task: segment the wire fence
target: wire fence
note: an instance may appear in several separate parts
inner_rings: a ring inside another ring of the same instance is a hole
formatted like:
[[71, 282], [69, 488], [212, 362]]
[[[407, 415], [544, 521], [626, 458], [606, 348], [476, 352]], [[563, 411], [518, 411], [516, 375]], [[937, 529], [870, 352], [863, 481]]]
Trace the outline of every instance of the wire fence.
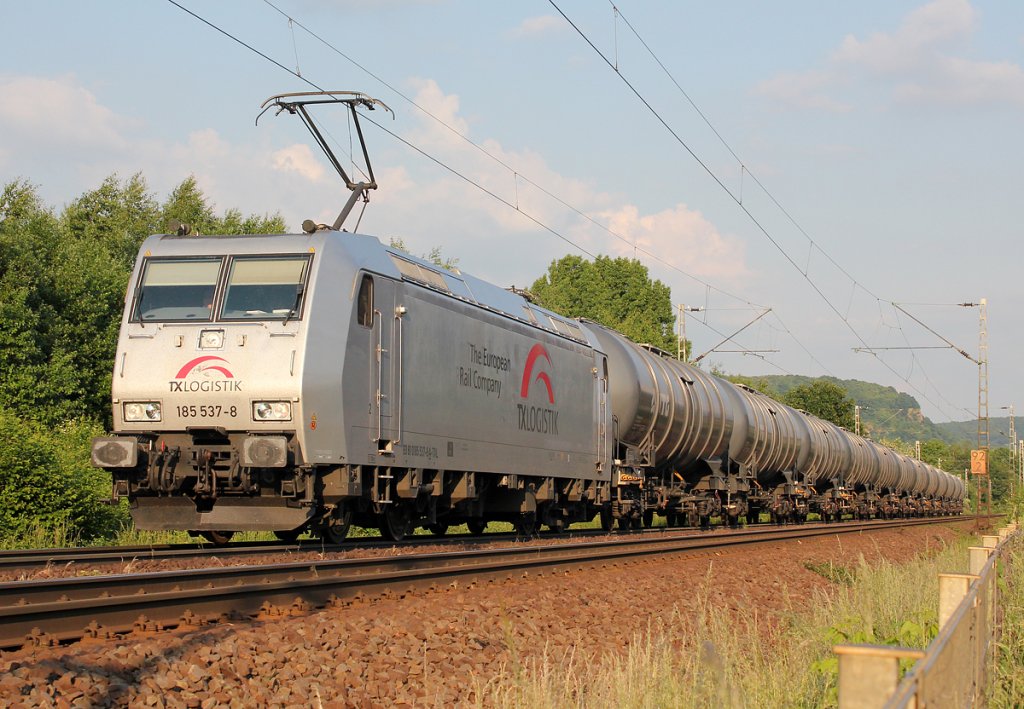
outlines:
[[[989, 669], [1000, 633], [1001, 607], [998, 585], [1005, 555], [1021, 538], [1016, 522], [999, 529], [998, 534], [982, 536], [982, 546], [969, 547], [969, 574], [939, 573], [939, 633], [925, 650], [875, 645], [838, 645], [833, 648], [839, 659], [839, 709], [915, 709], [919, 707], [967, 707], [983, 705], [989, 685]], [[917, 661], [901, 680], [901, 667], [909, 660]]]

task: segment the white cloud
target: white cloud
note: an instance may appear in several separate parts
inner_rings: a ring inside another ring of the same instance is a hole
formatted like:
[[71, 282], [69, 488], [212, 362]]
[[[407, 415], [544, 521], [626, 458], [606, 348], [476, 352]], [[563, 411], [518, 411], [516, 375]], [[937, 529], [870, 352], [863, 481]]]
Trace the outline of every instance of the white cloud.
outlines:
[[771, 99], [792, 106], [841, 113], [848, 112], [852, 108], [849, 104], [830, 97], [825, 92], [839, 82], [838, 74], [827, 71], [810, 71], [801, 73], [784, 73], [760, 83], [755, 89], [756, 93]]
[[48, 143], [54, 148], [72, 149], [76, 152], [93, 149], [123, 149], [127, 146], [122, 132], [136, 125], [136, 121], [118, 115], [99, 103], [93, 94], [76, 83], [74, 77], [46, 78], [27, 76], [0, 77], [0, 120], [5, 142]]
[[543, 15], [528, 18], [523, 20], [518, 26], [509, 32], [510, 36], [517, 38], [527, 38], [562, 30], [566, 27], [563, 19], [554, 15]]
[[[723, 236], [713, 224], [705, 218], [701, 212], [689, 209], [684, 203], [654, 214], [641, 215], [637, 206], [626, 204], [613, 211], [605, 212], [599, 215], [608, 222], [610, 229], [627, 239], [611, 241], [611, 250], [615, 255], [634, 256], [633, 243], [647, 252], [661, 255], [670, 265], [707, 280], [736, 282], [748, 274], [742, 243], [736, 239]], [[640, 259], [646, 262], [649, 258], [641, 254]]]
[[[648, 215], [618, 195], [601, 190], [591, 182], [568, 176], [553, 168], [542, 155], [530, 150], [507, 149], [498, 139], [473, 139], [480, 149], [424, 115], [414, 129], [404, 134], [409, 140], [509, 204], [518, 206], [518, 211], [449, 172], [427, 167], [418, 159], [409, 160], [411, 183], [403, 184], [401, 196], [396, 199], [394, 188], [381, 179], [383, 198], [377, 205], [423, 215], [416, 225], [417, 232], [436, 228], [431, 222], [442, 225], [445, 252], [463, 258], [463, 265], [471, 270], [477, 257], [489, 267], [489, 255], [504, 254], [497, 265], [501, 278], [521, 278], [516, 269], [536, 277], [551, 259], [577, 250], [563, 240], [568, 240], [593, 253], [634, 256], [633, 243], [677, 268], [700, 277], [735, 284], [747, 271], [741, 242], [722, 235], [703, 215], [680, 204]], [[434, 81], [418, 79], [415, 100], [464, 133], [468, 124], [460, 111], [459, 97], [445, 94]], [[684, 283], [680, 276], [654, 262], [650, 256], [640, 253], [638, 257], [650, 267], [664, 271], [670, 286]], [[417, 243], [415, 237], [401, 234], [414, 250], [427, 250], [438, 242]], [[574, 208], [593, 218], [582, 217]], [[517, 244], [510, 250], [504, 245]]]
[[272, 153], [272, 162], [274, 169], [283, 172], [293, 172], [313, 183], [322, 181], [326, 173], [322, 163], [322, 158], [317, 158], [307, 144], [295, 144]]
[[832, 57], [836, 62], [858, 65], [879, 73], [900, 73], [915, 69], [928, 62], [940, 48], [964, 38], [973, 31], [975, 23], [975, 13], [968, 0], [934, 0], [908, 14], [899, 28], [893, 33], [874, 33], [862, 41], [849, 34]]
[[967, 0], [934, 0], [909, 13], [894, 32], [875, 32], [863, 39], [848, 34], [826, 60], [822, 68], [799, 73], [786, 73], [760, 83], [755, 92], [786, 106], [832, 111], [850, 109], [850, 104], [835, 96], [855, 84], [884, 89], [893, 100], [900, 103], [961, 105], [966, 106], [1024, 105], [1024, 72], [1020, 65], [1009, 62], [979, 61], [958, 56], [957, 50], [969, 41], [978, 24], [975, 10]]
[[[459, 95], [445, 93], [434, 80], [414, 79], [415, 101], [448, 126], [414, 110], [404, 111], [397, 133], [465, 176], [464, 180], [378, 133], [368, 137], [380, 189], [372, 193], [360, 229], [383, 238], [399, 236], [417, 253], [439, 246], [469, 271], [499, 283], [529, 281], [541, 274], [551, 260], [576, 250], [551, 231], [591, 252], [633, 256], [633, 248], [558, 201], [566, 202], [631, 242], [702, 278], [730, 281], [746, 272], [742, 244], [721, 234], [700, 214], [680, 204], [647, 215], [620, 195], [603, 191], [590, 181], [569, 176], [551, 166], [545, 157], [530, 149], [511, 149], [495, 138], [475, 138], [478, 149], [455, 134], [471, 135], [471, 123], [461, 110]], [[25, 176], [68, 199], [97, 185], [114, 171], [125, 176], [141, 170], [160, 199], [191, 173], [218, 212], [235, 206], [245, 214], [281, 210], [290, 229], [306, 218], [331, 223], [349, 194], [314, 148], [302, 143], [269, 144], [273, 131], [249, 143], [209, 127], [194, 130], [180, 138], [154, 138], [138, 121], [116, 113], [71, 79], [57, 80], [25, 78], [6, 80], [8, 93], [16, 89], [19, 101], [0, 106], [0, 134], [20, 136], [16, 141], [3, 141], [7, 163], [29, 167]], [[671, 286], [684, 283], [642, 253], [640, 257]], [[513, 206], [507, 206], [467, 181], [471, 180]], [[347, 226], [353, 229], [359, 210]]]

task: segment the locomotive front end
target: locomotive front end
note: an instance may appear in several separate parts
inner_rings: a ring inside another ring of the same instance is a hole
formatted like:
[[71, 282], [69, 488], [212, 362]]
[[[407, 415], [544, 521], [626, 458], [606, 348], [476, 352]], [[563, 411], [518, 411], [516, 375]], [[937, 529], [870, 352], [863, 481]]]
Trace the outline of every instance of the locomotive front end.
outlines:
[[225, 530], [293, 530], [304, 526], [314, 512], [312, 479], [303, 472], [302, 442], [299, 438], [301, 367], [305, 338], [304, 321], [315, 249], [289, 243], [298, 237], [188, 237], [160, 236], [147, 239], [129, 287], [113, 374], [112, 397], [114, 435], [93, 440], [92, 463], [112, 471], [115, 498], [128, 497], [135, 525], [141, 529], [189, 529], [221, 541]]

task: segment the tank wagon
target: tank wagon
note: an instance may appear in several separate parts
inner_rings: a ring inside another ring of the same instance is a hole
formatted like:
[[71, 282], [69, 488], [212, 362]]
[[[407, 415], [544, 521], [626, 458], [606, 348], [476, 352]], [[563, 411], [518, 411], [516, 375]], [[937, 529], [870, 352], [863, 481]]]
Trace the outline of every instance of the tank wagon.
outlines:
[[[707, 525], [715, 515], [734, 525], [768, 512], [774, 521], [802, 522], [812, 510], [824, 518], [959, 514], [965, 488], [960, 479], [677, 360], [590, 321], [569, 319], [542, 308], [523, 295], [383, 246], [376, 238], [340, 230], [346, 214], [375, 182], [353, 183], [333, 161], [354, 194], [333, 227], [305, 222], [303, 234], [245, 235], [154, 234], [143, 243], [129, 284], [113, 370], [113, 434], [93, 440], [92, 462], [113, 474], [113, 498], [127, 498], [138, 529], [192, 531], [220, 543], [239, 530], [273, 531], [286, 540], [308, 529], [335, 543], [344, 538], [351, 524], [379, 527], [386, 538], [400, 540], [418, 525], [442, 535], [450, 525], [465, 523], [477, 534], [491, 521], [511, 521], [522, 535], [545, 525], [555, 531], [599, 516], [605, 529], [649, 526], [659, 514], [671, 525]], [[347, 103], [358, 128], [357, 106], [373, 108], [372, 98], [329, 95], [329, 101]], [[290, 102], [278, 96], [267, 102], [304, 116], [307, 100]]]

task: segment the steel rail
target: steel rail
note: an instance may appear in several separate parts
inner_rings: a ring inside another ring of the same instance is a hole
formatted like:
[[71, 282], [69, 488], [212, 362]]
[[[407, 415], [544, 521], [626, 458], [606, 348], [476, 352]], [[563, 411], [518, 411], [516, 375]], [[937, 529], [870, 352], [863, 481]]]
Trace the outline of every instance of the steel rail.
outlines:
[[[439, 545], [456, 545], [475, 542], [484, 543], [516, 540], [514, 533], [492, 532], [479, 535], [455, 534], [447, 536], [417, 535], [400, 542], [385, 541], [378, 537], [352, 537], [339, 545], [327, 543], [318, 539], [306, 539], [293, 543], [270, 541], [241, 542], [218, 546], [198, 542], [179, 544], [4, 550], [0, 550], [0, 570], [43, 568], [49, 566], [61, 566], [69, 564], [101, 564], [211, 557], [230, 557], [313, 552], [341, 552], [356, 549], [392, 548], [396, 546]], [[567, 536], [586, 536], [589, 530], [570, 530]]]
[[[372, 549], [425, 546], [459, 546], [467, 544], [488, 544], [514, 541], [521, 538], [511, 532], [491, 532], [483, 534], [417, 535], [408, 537], [401, 542], [385, 541], [378, 537], [351, 537], [339, 545], [330, 544], [318, 539], [305, 539], [292, 544], [270, 541], [242, 542], [216, 546], [200, 542], [181, 544], [34, 549], [22, 550], [0, 550], [0, 570], [24, 570], [74, 564], [91, 565], [199, 558], [205, 557], [218, 558], [297, 553], [337, 553], [358, 549]], [[625, 535], [679, 533], [706, 534], [705, 530], [683, 527], [656, 527], [640, 530], [571, 529], [558, 533], [541, 533], [540, 538], [575, 539], [613, 535]]]
[[89, 635], [130, 632], [134, 628], [172, 628], [197, 618], [208, 620], [224, 615], [253, 616], [269, 609], [296, 606], [304, 610], [362, 594], [405, 591], [460, 582], [512, 577], [538, 571], [565, 571], [612, 564], [655, 555], [704, 551], [830, 535], [867, 532], [927, 524], [975, 521], [972, 517], [934, 518], [743, 530], [711, 535], [643, 535], [588, 542], [506, 547], [384, 557], [306, 561], [267, 565], [31, 581], [0, 584], [0, 648], [17, 648], [28, 642], [74, 640]]

